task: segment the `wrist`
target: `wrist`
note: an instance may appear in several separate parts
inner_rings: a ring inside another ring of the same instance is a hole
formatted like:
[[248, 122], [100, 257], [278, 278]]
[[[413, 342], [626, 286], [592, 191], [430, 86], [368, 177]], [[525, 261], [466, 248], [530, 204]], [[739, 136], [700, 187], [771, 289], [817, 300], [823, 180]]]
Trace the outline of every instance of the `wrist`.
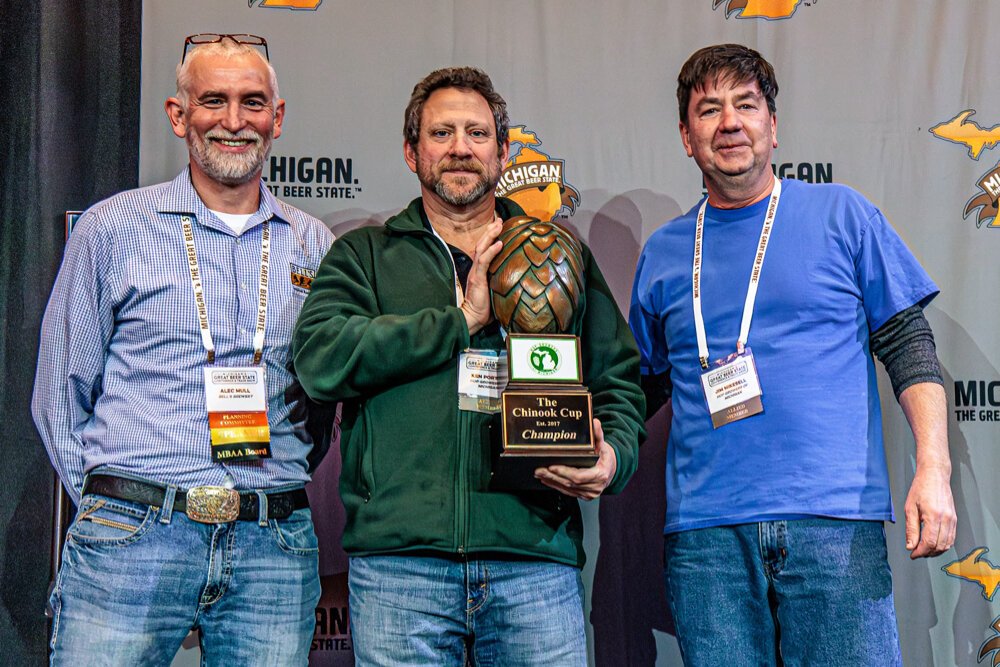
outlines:
[[461, 304], [460, 309], [465, 319], [468, 331], [470, 337], [480, 330], [484, 326], [475, 315], [468, 306], [468, 302], [466, 300]]
[[950, 479], [952, 468], [950, 461], [944, 461], [924, 462], [918, 461], [916, 466], [915, 475], [930, 475], [947, 479]]

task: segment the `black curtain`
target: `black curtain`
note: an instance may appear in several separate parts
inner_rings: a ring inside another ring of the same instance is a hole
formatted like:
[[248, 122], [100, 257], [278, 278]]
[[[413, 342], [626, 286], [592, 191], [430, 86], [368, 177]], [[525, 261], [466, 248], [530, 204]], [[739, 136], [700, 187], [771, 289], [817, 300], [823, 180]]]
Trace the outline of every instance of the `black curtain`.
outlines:
[[64, 211], [82, 209], [118, 191], [137, 186], [138, 168], [141, 0], [103, 0], [99, 3], [56, 0], [0, 0], [0, 134], [4, 151], [0, 174], [0, 341], [0, 472], [0, 665], [46, 665], [48, 624], [44, 614], [49, 583], [54, 479], [48, 459], [31, 420], [29, 408], [41, 317], [61, 258], [64, 242]]

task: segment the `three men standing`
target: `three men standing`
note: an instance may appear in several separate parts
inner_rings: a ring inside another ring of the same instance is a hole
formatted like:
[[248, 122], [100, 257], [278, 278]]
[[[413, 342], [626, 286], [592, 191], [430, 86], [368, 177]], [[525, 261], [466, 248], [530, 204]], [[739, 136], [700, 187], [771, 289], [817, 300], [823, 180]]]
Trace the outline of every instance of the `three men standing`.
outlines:
[[722, 665], [738, 655], [744, 664], [899, 665], [899, 649], [882, 521], [892, 518], [873, 353], [883, 362], [916, 440], [916, 473], [905, 505], [907, 546], [914, 558], [939, 554], [953, 545], [956, 519], [949, 481], [946, 403], [932, 335], [921, 310], [939, 291], [877, 209], [849, 187], [777, 180], [770, 161], [777, 144], [776, 83], [773, 68], [755, 50], [731, 44], [707, 47], [694, 53], [680, 71], [677, 90], [682, 143], [703, 173], [709, 197], [653, 234], [642, 251], [633, 288], [630, 323], [639, 345], [650, 413], [671, 396], [673, 409], [666, 468], [665, 577], [682, 653], [687, 665]]
[[307, 292], [291, 276], [316, 270], [333, 238], [322, 222], [274, 198], [261, 183], [261, 170], [274, 138], [279, 137], [285, 108], [263, 39], [249, 35], [195, 35], [188, 38], [177, 74], [177, 94], [164, 105], [174, 133], [187, 141], [191, 164], [171, 182], [122, 193], [89, 208], [74, 229], [44, 318], [32, 413], [54, 466], [79, 511], [67, 535], [62, 565], [51, 600], [54, 611], [51, 652], [53, 664], [169, 664], [189, 630], [200, 629], [203, 660], [210, 664], [268, 665], [305, 664], [315, 624], [314, 610], [320, 594], [316, 538], [303, 486], [309, 478], [307, 458], [312, 446], [292, 386], [289, 364], [292, 328]]
[[[334, 246], [323, 223], [275, 199], [260, 182], [261, 167], [285, 113], [262, 40], [241, 34], [190, 37], [166, 111], [176, 135], [187, 140], [191, 165], [172, 182], [120, 194], [89, 209], [73, 233], [45, 318], [32, 411], [55, 467], [78, 507], [54, 594], [53, 662], [167, 663], [190, 628], [199, 628], [207, 661], [285, 665], [305, 661], [319, 593], [315, 538], [304, 493], [311, 443], [291, 396], [290, 360], [314, 400], [344, 403], [341, 492], [346, 509], [353, 641], [358, 664], [585, 664], [582, 522], [577, 501], [621, 490], [635, 469], [643, 403], [634, 344], [588, 248], [583, 249], [586, 290], [579, 328], [585, 382], [592, 393], [600, 459], [593, 468], [543, 467], [535, 475], [550, 491], [512, 493], [489, 486], [500, 435], [498, 415], [459, 404], [459, 365], [471, 355], [504, 349], [504, 334], [491, 313], [486, 269], [499, 250], [500, 221], [523, 211], [493, 194], [509, 152], [506, 105], [484, 73], [467, 67], [438, 70], [416, 85], [405, 115], [404, 154], [423, 195], [380, 228], [355, 229]], [[666, 579], [686, 663], [720, 664], [739, 654], [762, 663], [899, 664], [899, 651], [882, 521], [892, 518], [872, 353], [884, 363], [917, 443], [917, 470], [905, 505], [908, 547], [916, 559], [950, 549], [955, 533], [944, 394], [929, 327], [921, 311], [938, 290], [876, 208], [850, 188], [778, 181], [772, 174], [777, 86], [771, 65], [747, 47], [722, 45], [697, 51], [679, 73], [681, 141], [704, 175], [708, 198], [651, 236], [639, 260], [630, 315], [652, 411], [671, 396], [674, 413], [667, 460]], [[310, 297], [290, 275], [318, 270]]]

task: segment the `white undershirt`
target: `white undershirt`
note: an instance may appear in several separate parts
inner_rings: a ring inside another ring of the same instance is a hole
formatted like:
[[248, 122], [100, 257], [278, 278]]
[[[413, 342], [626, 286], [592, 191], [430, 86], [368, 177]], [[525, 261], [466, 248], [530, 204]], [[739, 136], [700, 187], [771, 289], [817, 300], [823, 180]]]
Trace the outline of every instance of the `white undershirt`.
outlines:
[[253, 214], [252, 213], [244, 214], [231, 214], [209, 209], [214, 214], [237, 234], [241, 233], [246, 223]]

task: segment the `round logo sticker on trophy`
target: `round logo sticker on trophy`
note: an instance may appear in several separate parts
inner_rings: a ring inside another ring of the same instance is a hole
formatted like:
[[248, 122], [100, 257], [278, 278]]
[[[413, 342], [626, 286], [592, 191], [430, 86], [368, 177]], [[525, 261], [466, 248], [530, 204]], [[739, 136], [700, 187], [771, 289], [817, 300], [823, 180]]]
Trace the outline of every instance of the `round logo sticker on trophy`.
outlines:
[[555, 348], [550, 345], [544, 344], [538, 344], [533, 347], [530, 356], [530, 361], [534, 369], [541, 374], [550, 374], [555, 372], [559, 366], [559, 355]]
[[593, 439], [591, 397], [582, 383], [582, 367], [578, 332], [585, 298], [582, 247], [569, 230], [555, 222], [544, 222], [528, 216], [518, 216], [505, 221], [499, 239], [504, 245], [489, 267], [491, 297], [494, 314], [507, 333], [509, 383], [502, 396], [503, 432], [502, 450], [494, 466], [493, 486], [497, 488], [528, 489], [546, 488], [533, 477], [535, 468], [556, 464], [588, 467], [596, 463], [597, 456]]

